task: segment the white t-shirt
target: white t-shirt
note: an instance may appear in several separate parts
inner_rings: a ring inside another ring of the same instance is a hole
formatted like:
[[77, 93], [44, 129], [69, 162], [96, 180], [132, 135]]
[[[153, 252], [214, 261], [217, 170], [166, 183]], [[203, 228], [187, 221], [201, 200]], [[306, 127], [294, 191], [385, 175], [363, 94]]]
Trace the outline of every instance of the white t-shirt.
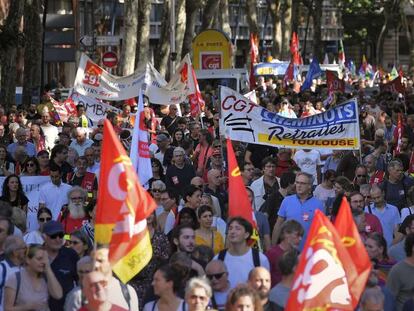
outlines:
[[61, 183], [59, 187], [51, 182], [45, 184], [40, 188], [39, 195], [39, 203], [45, 204], [47, 208], [49, 208], [52, 212], [52, 219], [56, 221], [63, 205], [68, 204], [68, 200], [67, 195], [68, 191], [73, 187], [65, 183]]
[[325, 204], [328, 198], [332, 197], [333, 198], [335, 197], [335, 193], [334, 189], [325, 189], [320, 183], [315, 189], [313, 193], [313, 195]]
[[24, 235], [23, 239], [26, 244], [26, 245], [33, 244], [38, 244], [43, 245], [44, 241], [41, 234], [38, 230], [33, 230], [35, 231], [28, 232], [28, 233]]
[[[151, 301], [145, 304], [143, 311], [159, 311], [158, 306], [157, 300], [153, 300], [155, 301]], [[188, 308], [185, 304], [184, 300], [180, 299], [180, 303], [176, 311], [183, 311], [188, 310]]]
[[414, 214], [414, 207], [408, 207], [401, 209], [401, 224], [404, 221], [407, 216], [412, 215]]
[[59, 132], [57, 127], [50, 124], [46, 126], [45, 125], [41, 125], [41, 128], [45, 136], [45, 145], [47, 150], [50, 152], [55, 145], [55, 143], [58, 139], [58, 136]]
[[[230, 288], [235, 288], [239, 283], [245, 283], [248, 279], [248, 275], [251, 270], [256, 267], [254, 265], [253, 258], [252, 249], [250, 248], [248, 252], [241, 256], [235, 256], [231, 255], [229, 251], [227, 251], [224, 260], [224, 262], [228, 270], [228, 279], [230, 284]], [[267, 258], [264, 254], [260, 252], [259, 254], [260, 260], [260, 265], [270, 271], [270, 267], [269, 262]], [[218, 260], [218, 254], [213, 258]]]
[[314, 185], [318, 185], [317, 176], [317, 166], [321, 166], [320, 153], [316, 150], [311, 150], [307, 152], [304, 151], [304, 150], [300, 150], [295, 153], [294, 158], [295, 163], [298, 165], [301, 170], [302, 171], [307, 173], [315, 177], [314, 180]]

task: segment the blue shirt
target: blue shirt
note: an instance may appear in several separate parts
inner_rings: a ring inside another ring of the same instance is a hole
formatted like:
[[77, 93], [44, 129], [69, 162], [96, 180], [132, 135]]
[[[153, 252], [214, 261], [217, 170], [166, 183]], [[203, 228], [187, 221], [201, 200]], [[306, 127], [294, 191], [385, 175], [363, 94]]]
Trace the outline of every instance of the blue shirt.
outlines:
[[282, 217], [286, 220], [294, 219], [300, 223], [304, 229], [304, 235], [300, 247], [302, 249], [306, 240], [307, 235], [309, 231], [315, 212], [318, 209], [325, 213], [323, 204], [320, 200], [315, 197], [311, 196], [305, 201], [302, 203], [297, 195], [286, 196], [283, 200], [280, 207], [278, 214], [279, 217]]
[[387, 242], [387, 246], [390, 247], [392, 243], [394, 230], [401, 222], [400, 219], [400, 215], [398, 210], [396, 206], [389, 204], [385, 205], [384, 209], [380, 210], [376, 208], [372, 202], [371, 206], [371, 213], [368, 207], [365, 207], [365, 212], [370, 213], [374, 215], [379, 219], [383, 229], [383, 236]]
[[[27, 142], [23, 145], [19, 145], [21, 146], [24, 146], [28, 156], [31, 157], [36, 156], [37, 152], [34, 144], [29, 142]], [[19, 144], [17, 143], [12, 143], [7, 146], [7, 152], [13, 157], [14, 157], [14, 153]]]

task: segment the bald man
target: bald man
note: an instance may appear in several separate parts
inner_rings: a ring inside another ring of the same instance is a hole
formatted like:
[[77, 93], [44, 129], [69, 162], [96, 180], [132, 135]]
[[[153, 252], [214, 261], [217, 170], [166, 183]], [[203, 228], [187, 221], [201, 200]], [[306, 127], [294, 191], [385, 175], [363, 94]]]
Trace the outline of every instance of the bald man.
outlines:
[[220, 260], [213, 260], [208, 263], [205, 269], [207, 278], [210, 280], [211, 286], [213, 290], [213, 294], [211, 298], [212, 306], [215, 309], [221, 311], [225, 310], [225, 306], [228, 293], [230, 289], [230, 284], [228, 280], [228, 275], [227, 268], [224, 262]]
[[277, 305], [269, 300], [269, 294], [271, 287], [271, 279], [270, 272], [266, 268], [262, 267], [256, 267], [249, 272], [248, 279], [248, 284], [256, 290], [259, 295], [263, 307], [263, 311], [270, 311], [283, 310]]

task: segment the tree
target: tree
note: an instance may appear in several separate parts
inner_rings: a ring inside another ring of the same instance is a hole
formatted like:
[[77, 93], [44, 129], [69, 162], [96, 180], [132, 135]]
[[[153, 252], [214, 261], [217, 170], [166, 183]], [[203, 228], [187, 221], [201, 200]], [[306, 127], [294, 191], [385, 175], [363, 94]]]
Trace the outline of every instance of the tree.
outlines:
[[150, 29], [150, 20], [151, 0], [140, 0], [139, 3], [138, 17], [137, 32], [137, 38], [136, 55], [135, 62], [137, 66], [142, 65], [146, 65], [148, 61], [148, 52], [150, 49], [149, 45]]
[[259, 35], [259, 30], [257, 14], [257, 1], [252, 0], [250, 1], [246, 1], [246, 12], [247, 20], [249, 27], [249, 32], [252, 34]]
[[[403, 28], [405, 32], [408, 44], [409, 52], [409, 73], [412, 75], [414, 72], [414, 17], [410, 16], [407, 16], [403, 9], [402, 11], [401, 9], [401, 20]], [[414, 0], [408, 0], [410, 1], [406, 1], [407, 8], [411, 6], [412, 8], [414, 5]]]
[[232, 36], [230, 24], [229, 4], [229, 0], [222, 0], [220, 1], [219, 12], [219, 22], [220, 28], [230, 39]]
[[43, 30], [40, 17], [41, 7], [41, 0], [27, 0], [25, 4], [24, 13], [24, 33], [25, 37], [24, 62], [23, 93], [23, 104], [28, 105], [31, 103], [31, 98], [33, 91], [37, 91], [40, 97], [42, 59], [41, 55], [42, 47], [42, 38]]
[[175, 37], [176, 55], [177, 53], [176, 59], [178, 62], [181, 60], [184, 55], [181, 54], [182, 49], [181, 47], [183, 43], [186, 28], [186, 24], [187, 16], [186, 18], [185, 0], [176, 0], [176, 14], [175, 31], [176, 35]]
[[138, 15], [138, 2], [143, 0], [124, 0], [124, 37], [121, 58], [122, 61], [121, 64], [122, 75], [128, 75], [134, 72], [135, 67], [135, 63], [137, 39]]
[[[213, 27], [213, 25], [215, 18], [214, 18], [217, 12], [219, 6], [220, 0], [206, 0], [206, 2], [203, 11], [202, 20], [201, 31], [208, 29]], [[201, 1], [199, 0], [194, 0], [197, 1]]]
[[9, 107], [15, 103], [16, 75], [16, 60], [17, 46], [22, 45], [23, 37], [20, 31], [20, 24], [24, 9], [24, 0], [12, 0], [10, 6], [9, 13], [4, 24], [1, 29], [0, 49], [1, 57], [1, 88], [0, 101], [5, 107]]
[[170, 4], [170, 0], [165, 0], [164, 2], [162, 16], [163, 16], [162, 21], [160, 36], [154, 55], [154, 64], [157, 70], [159, 71], [161, 75], [165, 76], [167, 71], [168, 60], [169, 50], [169, 40], [170, 8], [169, 10]]
[[267, 6], [271, 16], [273, 28], [273, 37], [272, 52], [272, 56], [278, 59], [282, 58], [281, 57], [282, 37], [281, 27], [280, 8], [281, 4], [279, 0], [267, 0]]
[[187, 0], [185, 1], [186, 21], [185, 30], [181, 51], [181, 55], [184, 56], [191, 51], [191, 46], [195, 33], [195, 27], [198, 10], [202, 7], [202, 2], [200, 1]]

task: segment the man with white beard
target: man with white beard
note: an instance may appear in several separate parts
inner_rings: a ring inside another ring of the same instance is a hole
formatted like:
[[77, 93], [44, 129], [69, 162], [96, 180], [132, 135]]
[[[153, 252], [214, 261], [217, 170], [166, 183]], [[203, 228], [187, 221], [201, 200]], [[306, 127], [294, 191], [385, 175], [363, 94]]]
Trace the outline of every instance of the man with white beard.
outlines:
[[87, 192], [82, 188], [78, 186], [74, 186], [68, 193], [68, 204], [63, 206], [59, 215], [58, 221], [61, 222], [64, 228], [64, 233], [69, 234], [75, 230], [80, 229], [85, 221], [87, 221], [87, 215], [85, 209], [87, 196]]

